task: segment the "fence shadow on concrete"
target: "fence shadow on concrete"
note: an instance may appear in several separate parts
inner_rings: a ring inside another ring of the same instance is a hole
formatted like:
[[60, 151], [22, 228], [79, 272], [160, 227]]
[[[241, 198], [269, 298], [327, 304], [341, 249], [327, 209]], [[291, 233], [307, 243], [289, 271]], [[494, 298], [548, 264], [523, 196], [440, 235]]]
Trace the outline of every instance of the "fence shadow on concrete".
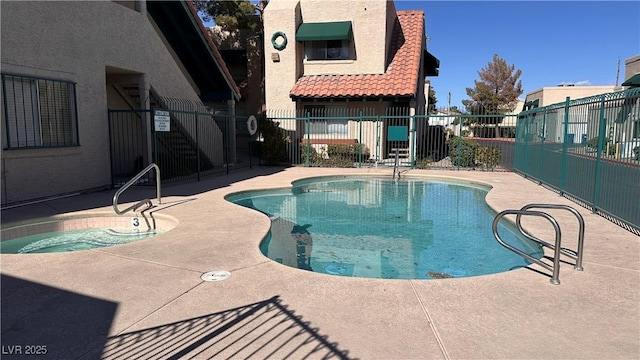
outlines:
[[296, 359], [318, 358], [327, 359], [349, 359], [348, 351], [340, 349], [337, 343], [329, 340], [327, 335], [322, 334], [300, 315], [288, 308], [277, 295], [270, 299], [215, 313], [109, 337], [102, 354], [103, 359], [139, 358], [148, 359], [214, 358], [219, 359], [242, 358], [253, 358], [260, 359], [273, 358], [283, 359], [287, 358]]

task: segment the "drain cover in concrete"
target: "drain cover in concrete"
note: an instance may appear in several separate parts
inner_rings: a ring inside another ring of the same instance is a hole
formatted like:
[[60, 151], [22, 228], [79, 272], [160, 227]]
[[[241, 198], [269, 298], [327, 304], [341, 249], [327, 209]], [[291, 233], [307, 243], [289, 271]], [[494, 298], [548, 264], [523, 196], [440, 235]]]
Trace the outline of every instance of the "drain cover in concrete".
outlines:
[[201, 275], [201, 279], [205, 281], [219, 281], [228, 279], [231, 275], [231, 273], [227, 271], [219, 270], [215, 271], [212, 271], [205, 273]]

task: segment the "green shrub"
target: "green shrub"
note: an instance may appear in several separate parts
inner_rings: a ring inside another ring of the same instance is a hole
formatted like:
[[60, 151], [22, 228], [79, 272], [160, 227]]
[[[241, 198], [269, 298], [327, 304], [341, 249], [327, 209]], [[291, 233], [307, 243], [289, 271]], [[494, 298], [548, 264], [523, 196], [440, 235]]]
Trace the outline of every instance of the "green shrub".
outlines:
[[[362, 161], [366, 161], [370, 156], [370, 152], [366, 145], [361, 143], [355, 144], [332, 144], [327, 146], [327, 151], [329, 158], [339, 158], [353, 162], [357, 162], [361, 159]], [[360, 158], [360, 154], [362, 155]]]
[[460, 137], [455, 137], [450, 139], [449, 146], [449, 157], [451, 161], [452, 165], [456, 166], [467, 167], [475, 167], [475, 162], [476, 150], [479, 146], [478, 143], [468, 138]]
[[318, 153], [314, 147], [303, 142], [300, 146], [301, 152], [302, 163], [306, 165], [312, 166], [320, 164], [324, 161], [321, 153]]
[[[598, 149], [598, 144], [599, 138], [597, 137], [593, 137], [587, 141], [587, 147], [594, 149]], [[615, 144], [611, 143], [610, 144], [608, 154], [609, 155], [614, 155], [615, 153]], [[605, 154], [607, 150], [607, 145], [609, 142], [608, 138], [605, 137], [602, 152], [603, 150], [603, 154]]]
[[637, 146], [633, 148], [632, 151], [634, 155], [634, 159], [636, 160], [640, 160], [640, 146]]
[[318, 164], [319, 166], [332, 167], [339, 167], [346, 168], [344, 167], [350, 168], [354, 166], [354, 160], [350, 157], [345, 157], [341, 155], [334, 155], [332, 156], [331, 156], [327, 159], [322, 159], [320, 163]]
[[[586, 146], [590, 148], [597, 149], [598, 147], [598, 145], [599, 137], [594, 137], [590, 139], [587, 142]], [[604, 143], [607, 144], [605, 143], [609, 140], [605, 138]]]
[[427, 158], [418, 159], [416, 162], [415, 167], [418, 169], [427, 169], [429, 166], [433, 161], [430, 157], [425, 157]]
[[285, 146], [289, 139], [284, 135], [284, 131], [279, 127], [279, 123], [273, 121], [269, 119], [263, 119], [260, 123], [259, 129], [263, 139], [263, 142], [260, 147], [260, 155], [262, 160], [268, 165], [278, 165], [282, 162], [287, 161], [286, 150]]
[[481, 146], [476, 149], [476, 160], [477, 164], [488, 170], [493, 170], [498, 165], [501, 160], [501, 149], [498, 147], [485, 146]]

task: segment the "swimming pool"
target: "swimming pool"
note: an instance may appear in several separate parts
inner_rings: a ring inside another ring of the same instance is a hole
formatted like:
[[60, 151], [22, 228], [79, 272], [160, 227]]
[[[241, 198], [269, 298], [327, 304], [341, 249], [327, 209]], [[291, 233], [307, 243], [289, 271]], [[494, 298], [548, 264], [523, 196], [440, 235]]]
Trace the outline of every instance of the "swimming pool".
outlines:
[[[498, 244], [493, 235], [491, 225], [496, 213], [488, 207], [484, 198], [490, 189], [477, 184], [452, 180], [410, 179], [392, 180], [388, 178], [345, 177], [314, 178], [295, 182], [291, 188], [286, 189], [253, 191], [233, 194], [227, 197], [228, 201], [263, 212], [272, 219], [270, 232], [260, 245], [263, 254], [273, 260], [291, 267], [327, 274], [354, 277], [396, 279], [428, 279], [477, 276], [507, 271], [527, 266], [529, 262]], [[502, 224], [499, 232], [504, 240], [536, 258], [542, 258], [543, 252], [539, 245], [517, 234], [514, 227]]]

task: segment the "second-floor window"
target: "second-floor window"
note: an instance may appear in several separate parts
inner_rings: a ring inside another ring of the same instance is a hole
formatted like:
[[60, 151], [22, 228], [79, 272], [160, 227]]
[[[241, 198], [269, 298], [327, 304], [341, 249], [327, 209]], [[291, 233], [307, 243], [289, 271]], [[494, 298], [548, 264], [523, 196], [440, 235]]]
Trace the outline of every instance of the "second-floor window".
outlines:
[[353, 34], [351, 21], [338, 21], [336, 22], [312, 23], [304, 23], [299, 26], [296, 32], [296, 41], [304, 42], [305, 60], [342, 60], [353, 59], [353, 55], [356, 51], [352, 51], [353, 45]]
[[305, 58], [308, 60], [345, 60], [350, 58], [349, 53], [349, 42], [345, 40], [328, 40], [324, 41], [311, 41], [305, 43]]

